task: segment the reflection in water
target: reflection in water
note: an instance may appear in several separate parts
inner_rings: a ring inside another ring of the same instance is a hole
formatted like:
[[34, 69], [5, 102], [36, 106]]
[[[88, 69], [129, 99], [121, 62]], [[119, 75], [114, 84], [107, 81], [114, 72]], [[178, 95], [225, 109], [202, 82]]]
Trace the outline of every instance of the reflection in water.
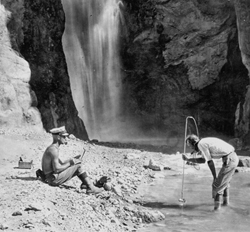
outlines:
[[[176, 176], [166, 176], [165, 179], [158, 180], [156, 185], [147, 187], [149, 189], [145, 189], [144, 206], [147, 207], [159, 210], [166, 215], [165, 221], [153, 224], [146, 228], [142, 228], [137, 231], [141, 232], [166, 232], [175, 231], [184, 232], [188, 231], [203, 232], [217, 231], [240, 232], [245, 232], [249, 231], [250, 223], [250, 205], [249, 174], [245, 173], [236, 173], [232, 181], [230, 190], [231, 194], [231, 202], [229, 206], [225, 206], [219, 211], [213, 211], [213, 200], [211, 197], [211, 180], [210, 176], [201, 176], [203, 172], [199, 172], [199, 177], [196, 175], [187, 175], [185, 186], [185, 190], [187, 203], [183, 208], [178, 203], [178, 196], [179, 186], [181, 183]], [[194, 184], [194, 180], [196, 180], [196, 184]]]

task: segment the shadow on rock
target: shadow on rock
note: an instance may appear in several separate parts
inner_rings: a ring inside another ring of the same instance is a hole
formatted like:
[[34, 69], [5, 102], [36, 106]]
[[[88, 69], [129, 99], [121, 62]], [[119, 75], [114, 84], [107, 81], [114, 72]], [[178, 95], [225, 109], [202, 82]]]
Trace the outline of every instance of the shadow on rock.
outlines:
[[18, 176], [14, 179], [17, 179], [27, 181], [37, 181], [37, 178], [35, 177], [18, 177]]
[[209, 204], [189, 204], [185, 203], [183, 206], [183, 204], [179, 204], [178, 202], [175, 204], [169, 204], [162, 202], [146, 202], [148, 203], [143, 203], [143, 206], [146, 207], [160, 209], [179, 209], [192, 210], [199, 207], [204, 206], [209, 206]]

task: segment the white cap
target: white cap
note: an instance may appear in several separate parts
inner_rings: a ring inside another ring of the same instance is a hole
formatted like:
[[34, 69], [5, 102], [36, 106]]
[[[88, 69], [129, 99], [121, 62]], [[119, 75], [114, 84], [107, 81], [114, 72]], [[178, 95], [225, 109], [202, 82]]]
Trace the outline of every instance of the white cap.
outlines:
[[61, 126], [63, 127], [55, 128], [51, 129], [50, 131], [52, 134], [56, 134], [64, 136], [68, 136], [69, 135], [66, 130], [65, 127], [66, 126]]

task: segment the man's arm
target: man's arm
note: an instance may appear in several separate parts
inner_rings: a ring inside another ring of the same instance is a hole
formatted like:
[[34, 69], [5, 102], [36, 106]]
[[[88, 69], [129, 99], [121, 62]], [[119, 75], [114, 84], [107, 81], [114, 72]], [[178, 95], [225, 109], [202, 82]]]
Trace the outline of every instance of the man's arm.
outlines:
[[52, 148], [50, 152], [51, 154], [52, 164], [54, 173], [59, 173], [65, 170], [71, 166], [74, 165], [74, 161], [71, 159], [72, 160], [67, 160], [67, 162], [62, 162], [59, 158], [59, 154], [58, 149], [54, 148]]
[[205, 158], [201, 157], [197, 158], [187, 158], [187, 156], [183, 154], [183, 156], [182, 154], [183, 160], [194, 163], [205, 163]]
[[216, 179], [216, 171], [215, 166], [213, 160], [209, 160], [207, 163], [210, 169], [213, 176], [214, 180]]
[[214, 163], [212, 159], [212, 157], [209, 150], [209, 145], [207, 144], [199, 143], [199, 148], [206, 159], [207, 161], [207, 165], [208, 163], [209, 169], [210, 169], [213, 176], [214, 180], [216, 179], [216, 172]]

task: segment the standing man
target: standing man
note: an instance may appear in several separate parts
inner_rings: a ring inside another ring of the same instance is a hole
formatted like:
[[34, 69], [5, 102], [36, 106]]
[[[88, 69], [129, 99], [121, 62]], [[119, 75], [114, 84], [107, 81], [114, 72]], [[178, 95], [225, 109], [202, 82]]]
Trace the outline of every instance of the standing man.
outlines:
[[81, 162], [80, 155], [62, 162], [59, 157], [59, 146], [63, 144], [67, 144], [67, 140], [68, 134], [64, 126], [59, 128], [55, 128], [50, 131], [53, 137], [53, 142], [45, 151], [42, 158], [42, 170], [45, 176], [45, 182], [53, 186], [58, 186], [64, 183], [72, 178], [76, 176], [82, 181], [80, 188], [83, 189], [87, 188], [86, 193], [89, 194], [94, 194], [99, 193], [103, 190], [94, 186], [89, 177], [87, 173], [83, 169]]
[[[217, 210], [221, 208], [222, 199], [223, 197], [223, 205], [229, 205], [229, 184], [236, 169], [238, 165], [239, 159], [237, 155], [233, 146], [222, 140], [217, 138], [211, 137], [204, 138], [200, 139], [195, 135], [191, 135], [187, 136], [186, 141], [187, 145], [193, 148], [197, 152], [201, 153], [201, 158], [189, 158], [183, 153], [183, 160], [192, 162], [197, 163], [203, 163], [207, 162], [213, 176], [212, 192], [212, 196], [214, 199], [214, 209]], [[217, 177], [215, 167], [213, 159], [218, 159], [222, 157], [223, 165]]]

